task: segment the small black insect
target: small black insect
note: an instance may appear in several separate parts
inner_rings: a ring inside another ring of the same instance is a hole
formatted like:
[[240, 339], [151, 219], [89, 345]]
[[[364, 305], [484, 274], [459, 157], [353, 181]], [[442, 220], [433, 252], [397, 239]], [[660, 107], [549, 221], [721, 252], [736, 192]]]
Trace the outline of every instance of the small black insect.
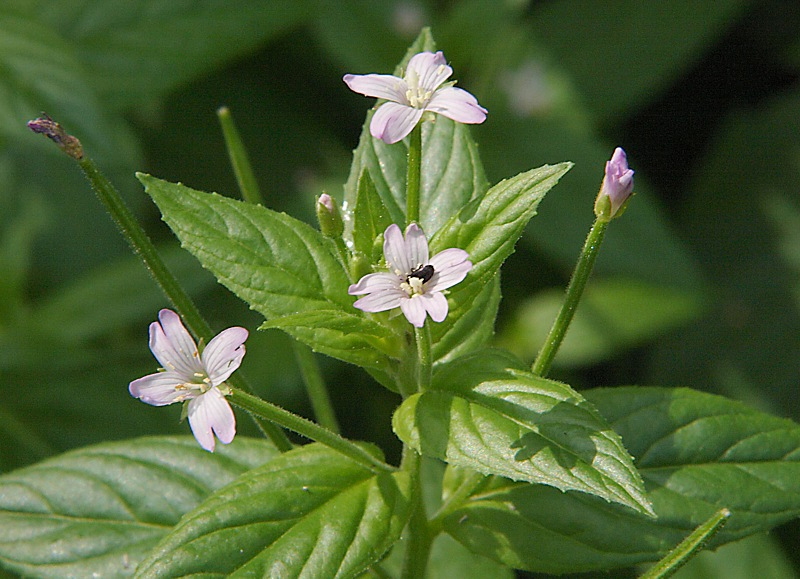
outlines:
[[413, 270], [413, 271], [407, 275], [407, 279], [416, 278], [421, 279], [423, 283], [427, 282], [433, 277], [434, 273], [434, 267], [431, 265], [426, 265]]

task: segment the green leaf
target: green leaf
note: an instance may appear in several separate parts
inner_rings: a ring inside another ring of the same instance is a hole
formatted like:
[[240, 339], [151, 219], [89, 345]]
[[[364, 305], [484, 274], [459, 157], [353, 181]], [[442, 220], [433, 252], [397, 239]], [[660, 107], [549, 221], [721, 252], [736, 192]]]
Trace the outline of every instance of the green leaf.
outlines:
[[130, 576], [138, 563], [178, 521], [183, 514], [193, 509], [214, 490], [228, 483], [247, 470], [273, 459], [279, 453], [266, 442], [239, 438], [227, 446], [220, 446], [215, 454], [202, 450], [192, 437], [151, 437], [101, 444], [70, 452], [23, 469], [0, 476], [0, 560], [5, 568], [27, 576], [52, 577]]
[[222, 576], [353, 577], [378, 560], [397, 541], [409, 515], [410, 494], [408, 476], [403, 472], [377, 475], [320, 445], [313, 444], [287, 452], [262, 468], [254, 469], [213, 495], [196, 509], [184, 517], [173, 532], [167, 536], [138, 570], [138, 577], [187, 576], [195, 573], [210, 577]]
[[[627, 350], [644, 344], [697, 318], [704, 306], [700, 292], [655, 285], [631, 278], [609, 278], [589, 281], [564, 341], [555, 359], [555, 364], [564, 367], [585, 366], [624, 355]], [[524, 302], [499, 337], [499, 343], [521, 358], [533, 360], [544, 342], [564, 300], [564, 288], [555, 288], [540, 292]]]
[[56, 149], [42, 137], [31, 135], [24, 122], [40, 115], [42, 110], [47, 111], [71, 133], [77, 135], [92, 155], [106, 162], [126, 163], [139, 158], [139, 152], [130, 130], [124, 122], [109, 115], [94, 92], [90, 88], [89, 76], [77, 57], [74, 46], [65, 40], [53, 29], [33, 15], [26, 16], [7, 8], [0, 8], [0, 75], [0, 136], [10, 137], [21, 142], [36, 143], [39, 148], [57, 154]]
[[519, 368], [513, 359], [499, 351], [489, 350], [466, 357], [439, 368], [434, 377], [432, 389], [407, 398], [393, 416], [393, 428], [401, 440], [422, 454], [443, 460], [452, 465], [470, 468], [485, 474], [499, 475], [513, 480], [550, 485], [562, 490], [580, 490], [629, 507], [641, 513], [653, 514], [641, 480], [619, 437], [587, 401], [567, 385], [535, 376]]
[[[230, 290], [267, 318], [272, 327], [281, 327], [317, 351], [357, 364], [381, 365], [382, 355], [373, 345], [387, 339], [386, 330], [353, 316], [352, 298], [347, 294], [349, 279], [331, 241], [303, 222], [269, 209], [159, 180], [148, 175], [138, 174], [139, 178], [160, 209], [164, 218], [185, 247]], [[349, 329], [355, 330], [354, 335], [344, 336]], [[281, 319], [288, 316], [286, 324], [281, 326]]]
[[[477, 298], [487, 285], [498, 284], [500, 266], [512, 252], [528, 221], [535, 215], [539, 203], [545, 195], [571, 167], [570, 162], [551, 166], [545, 166], [525, 172], [496, 184], [481, 198], [475, 200], [449, 219], [430, 241], [432, 253], [451, 247], [463, 248], [468, 252], [473, 267], [464, 281], [450, 289], [448, 297], [450, 312], [446, 323], [431, 326], [434, 343], [449, 343], [454, 345], [466, 341], [472, 333], [491, 335], [499, 299], [495, 302], [490, 298], [481, 305]], [[475, 314], [475, 308], [480, 305], [492, 307], [483, 314], [482, 325], [478, 327], [458, 322], [462, 317]], [[439, 356], [444, 356], [444, 346], [440, 346], [434, 353]]]
[[355, 363], [366, 368], [385, 369], [386, 357], [395, 357], [400, 350], [401, 345], [397, 336], [384, 326], [355, 313], [343, 312], [339, 310], [316, 310], [294, 315], [286, 315], [263, 324], [259, 329], [279, 328], [308, 344], [328, 344], [326, 354]]
[[446, 516], [445, 530], [472, 550], [518, 568], [547, 573], [561, 573], [606, 570], [657, 560], [720, 508], [728, 507], [733, 513], [725, 527], [710, 543], [711, 548], [764, 531], [800, 516], [800, 426], [790, 420], [774, 417], [725, 398], [686, 389], [624, 387], [592, 390], [585, 393], [620, 434], [634, 456], [658, 518], [653, 520], [633, 515], [630, 511], [583, 494], [558, 492], [545, 486], [525, 485], [495, 478], [469, 502]]
[[[556, 61], [571, 72], [583, 95], [583, 101], [590, 104], [601, 117], [625, 115], [655, 98], [701, 58], [706, 51], [731, 27], [750, 4], [747, 0], [726, 0], [709, 4], [700, 0], [676, 0], [655, 4], [626, 0], [607, 5], [600, 11], [593, 2], [579, 3], [562, 0], [537, 5], [530, 19], [530, 25], [541, 42], [545, 43]], [[621, 61], [627, 55], [637, 54], [637, 58]], [[644, 34], [630, 34], [634, 30], [648, 31]]]
[[366, 256], [374, 261], [378, 261], [383, 257], [380, 248], [376, 257], [375, 252], [375, 243], [379, 236], [384, 234], [387, 227], [392, 224], [388, 211], [378, 193], [368, 171], [364, 171], [359, 180], [354, 212], [352, 216], [352, 230], [353, 250]]

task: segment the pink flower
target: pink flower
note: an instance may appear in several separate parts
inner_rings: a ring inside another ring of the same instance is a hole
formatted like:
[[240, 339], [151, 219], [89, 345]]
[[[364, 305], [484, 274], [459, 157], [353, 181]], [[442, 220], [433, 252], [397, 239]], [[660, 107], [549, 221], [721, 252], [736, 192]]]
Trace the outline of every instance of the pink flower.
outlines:
[[448, 314], [448, 303], [443, 291], [463, 280], [472, 267], [465, 250], [454, 248], [444, 250], [429, 259], [428, 242], [422, 229], [413, 222], [406, 230], [405, 239], [398, 225], [392, 224], [386, 230], [384, 236], [384, 254], [390, 273], [371, 273], [361, 278], [358, 283], [350, 286], [348, 291], [350, 295], [367, 295], [354, 302], [355, 307], [367, 312], [380, 312], [399, 307], [409, 322], [417, 327], [422, 327], [428, 314], [434, 322], [442, 322]]
[[370, 131], [373, 137], [381, 139], [390, 144], [400, 141], [408, 135], [420, 120], [426, 111], [441, 114], [457, 122], [471, 124], [479, 124], [485, 120], [487, 111], [479, 105], [476, 98], [467, 91], [454, 87], [455, 82], [444, 82], [454, 73], [441, 52], [424, 52], [414, 55], [410, 60], [403, 78], [387, 75], [372, 74], [364, 75], [345, 75], [344, 80], [352, 91], [365, 95], [390, 101], [381, 105], [372, 117]]
[[603, 182], [595, 204], [595, 212], [598, 217], [604, 216], [609, 220], [617, 216], [621, 209], [632, 194], [634, 185], [633, 180], [634, 171], [629, 168], [626, 155], [622, 148], [616, 147], [611, 159], [606, 163], [605, 174]]
[[213, 452], [215, 447], [214, 433], [224, 445], [230, 443], [235, 435], [235, 416], [224, 395], [230, 392], [224, 383], [240, 365], [245, 353], [244, 343], [248, 336], [248, 331], [240, 326], [225, 329], [212, 339], [200, 355], [196, 344], [176, 313], [168, 309], [162, 309], [159, 313], [159, 322], [153, 322], [149, 329], [149, 347], [162, 367], [160, 371], [135, 380], [128, 385], [131, 395], [151, 405], [160, 406], [186, 401], [189, 424], [196, 439], [204, 449]]

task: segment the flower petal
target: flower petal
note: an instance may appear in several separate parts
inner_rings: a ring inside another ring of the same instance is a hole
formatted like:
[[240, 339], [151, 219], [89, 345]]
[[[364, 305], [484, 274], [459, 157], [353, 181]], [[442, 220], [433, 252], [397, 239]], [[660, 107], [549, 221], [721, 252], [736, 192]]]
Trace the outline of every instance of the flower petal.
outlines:
[[396, 288], [390, 288], [376, 291], [356, 301], [353, 306], [363, 311], [373, 313], [384, 311], [401, 306], [403, 301], [408, 301], [408, 296], [402, 289]]
[[400, 306], [401, 310], [409, 322], [416, 327], [420, 328], [423, 327], [426, 315], [426, 310], [419, 295], [409, 299], [404, 299], [400, 301]]
[[406, 92], [408, 88], [405, 80], [391, 75], [372, 74], [364, 75], [358, 75], [348, 74], [343, 77], [344, 81], [352, 91], [366, 96], [384, 99], [404, 104], [407, 104]]
[[427, 285], [428, 292], [434, 292], [443, 290], [461, 282], [472, 268], [472, 264], [468, 259], [468, 253], [462, 249], [454, 248], [450, 248], [438, 253], [430, 259], [429, 263], [433, 265], [435, 273]]
[[204, 394], [190, 401], [188, 408], [188, 418], [193, 434], [202, 448], [211, 452], [215, 449], [214, 432], [222, 443], [227, 444], [231, 442], [235, 435], [235, 417], [229, 403], [217, 388], [212, 388]]
[[395, 102], [386, 102], [377, 109], [372, 118], [370, 125], [370, 132], [373, 137], [380, 139], [389, 144], [395, 143], [406, 137], [416, 125], [424, 113], [424, 109], [416, 109], [404, 104], [399, 104]]
[[217, 386], [226, 380], [240, 365], [245, 354], [245, 348], [244, 343], [248, 337], [248, 331], [241, 327], [231, 327], [221, 332], [210, 341], [202, 353], [202, 361], [207, 375], [213, 386]]
[[395, 224], [391, 224], [385, 231], [384, 236], [384, 245], [383, 249], [385, 258], [392, 272], [399, 276], [404, 277], [410, 273], [414, 264], [412, 264], [407, 252], [405, 240], [399, 226]]
[[440, 51], [435, 53], [427, 52], [418, 53], [409, 60], [405, 75], [406, 79], [416, 76], [417, 78], [418, 86], [428, 91], [434, 91], [452, 75], [453, 69], [447, 65], [443, 53]]
[[471, 124], [479, 124], [485, 121], [486, 117], [488, 111], [479, 105], [476, 98], [470, 93], [462, 89], [454, 87], [447, 87], [436, 92], [431, 99], [425, 108], [426, 110], [441, 114], [457, 122]]
[[187, 399], [187, 394], [191, 394], [192, 390], [177, 390], [176, 387], [181, 385], [185, 382], [179, 374], [175, 372], [167, 371], [148, 375], [133, 381], [129, 385], [129, 391], [132, 396], [148, 404], [156, 406], [163, 406]]
[[162, 309], [159, 313], [159, 322], [153, 322], [150, 326], [150, 349], [163, 368], [180, 373], [184, 381], [191, 381], [195, 372], [203, 372], [196, 344], [176, 313], [167, 309]]
[[440, 292], [434, 292], [432, 293], [427, 293], [419, 296], [421, 302], [433, 321], [438, 323], [443, 321], [447, 316], [449, 307], [446, 297]]
[[406, 230], [405, 239], [405, 247], [407, 256], [412, 270], [429, 263], [428, 258], [429, 254], [428, 249], [428, 243], [425, 235], [422, 229], [415, 223], [410, 223]]
[[395, 289], [399, 290], [401, 281], [399, 277], [392, 273], [379, 272], [365, 275], [361, 278], [357, 284], [353, 284], [349, 286], [348, 291], [349, 295], [360, 295], [373, 292]]

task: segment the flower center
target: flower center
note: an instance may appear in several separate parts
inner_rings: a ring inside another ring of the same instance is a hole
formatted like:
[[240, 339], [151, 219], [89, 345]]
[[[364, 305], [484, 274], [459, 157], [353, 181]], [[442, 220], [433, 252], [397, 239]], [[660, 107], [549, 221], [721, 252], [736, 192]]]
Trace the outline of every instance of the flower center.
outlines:
[[422, 266], [420, 265], [409, 273], [406, 277], [405, 282], [401, 283], [401, 288], [410, 296], [419, 295], [424, 293], [424, 284], [428, 282], [433, 276], [435, 271], [433, 265], [428, 265]]
[[211, 380], [205, 372], [194, 372], [192, 376], [193, 379], [176, 386], [175, 389], [179, 391], [184, 391], [184, 395], [177, 401], [194, 398], [210, 390], [212, 386]]
[[420, 80], [416, 71], [408, 71], [405, 79], [409, 89], [406, 92], [406, 97], [410, 106], [414, 108], [421, 109], [425, 107], [435, 91], [420, 85]]

